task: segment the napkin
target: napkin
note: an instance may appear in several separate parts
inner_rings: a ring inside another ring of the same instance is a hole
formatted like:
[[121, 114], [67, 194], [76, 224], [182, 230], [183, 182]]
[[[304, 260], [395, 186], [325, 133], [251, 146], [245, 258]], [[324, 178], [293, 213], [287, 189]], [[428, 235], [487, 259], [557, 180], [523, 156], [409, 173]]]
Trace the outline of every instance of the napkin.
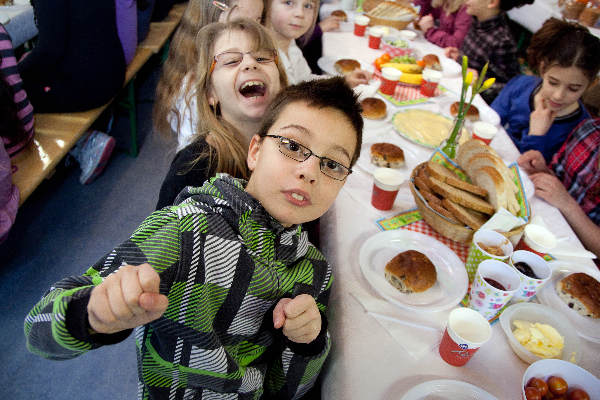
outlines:
[[409, 310], [403, 310], [382, 299], [374, 297], [365, 292], [354, 291], [350, 294], [364, 309], [366, 313], [370, 314], [410, 356], [417, 360], [421, 359], [424, 355], [437, 349], [444, 329], [447, 318], [447, 313], [441, 312], [436, 313], [422, 312], [417, 313]]
[[508, 232], [519, 226], [525, 224], [526, 222], [523, 218], [517, 217], [512, 214], [507, 210], [505, 208], [501, 207], [486, 223], [482, 225], [480, 229], [496, 230], [504, 232]]
[[[556, 246], [548, 252], [555, 258], [558, 259], [568, 260], [572, 258], [580, 258], [593, 259], [597, 258], [595, 254], [587, 250], [580, 245], [569, 241], [566, 237], [558, 238], [557, 241]], [[533, 225], [539, 225], [551, 230], [547, 225], [541, 216], [537, 215], [532, 218], [530, 224]]]

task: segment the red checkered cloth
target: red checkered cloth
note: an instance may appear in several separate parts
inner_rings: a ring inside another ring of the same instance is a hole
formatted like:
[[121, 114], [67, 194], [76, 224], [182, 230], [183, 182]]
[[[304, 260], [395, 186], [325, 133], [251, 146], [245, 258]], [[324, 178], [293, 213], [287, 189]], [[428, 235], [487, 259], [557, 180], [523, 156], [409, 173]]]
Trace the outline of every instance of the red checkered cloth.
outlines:
[[452, 249], [457, 256], [461, 259], [463, 263], [466, 262], [469, 246], [462, 243], [456, 242], [443, 236], [438, 233], [424, 220], [420, 220], [401, 227], [402, 229], [406, 229], [424, 234], [433, 237], [437, 240], [443, 243], [451, 249]]

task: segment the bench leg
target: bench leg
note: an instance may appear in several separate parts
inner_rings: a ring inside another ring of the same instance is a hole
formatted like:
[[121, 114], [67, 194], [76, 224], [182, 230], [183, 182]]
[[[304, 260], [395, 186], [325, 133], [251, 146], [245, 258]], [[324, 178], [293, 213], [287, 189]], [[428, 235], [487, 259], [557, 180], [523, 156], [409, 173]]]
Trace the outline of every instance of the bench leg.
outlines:
[[130, 131], [130, 143], [129, 154], [134, 157], [138, 156], [137, 133], [137, 119], [136, 110], [135, 87], [135, 77], [126, 85], [126, 91], [125, 98], [121, 99], [118, 105], [128, 110], [129, 115]]

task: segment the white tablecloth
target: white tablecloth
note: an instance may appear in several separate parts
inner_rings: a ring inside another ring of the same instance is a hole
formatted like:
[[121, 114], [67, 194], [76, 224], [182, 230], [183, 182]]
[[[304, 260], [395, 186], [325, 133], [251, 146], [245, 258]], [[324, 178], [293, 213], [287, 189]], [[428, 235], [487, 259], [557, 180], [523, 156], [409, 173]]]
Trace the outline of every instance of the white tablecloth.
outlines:
[[14, 47], [18, 47], [27, 41], [35, 37], [38, 33], [38, 31], [34, 21], [34, 16], [33, 9], [29, 2], [25, 3], [22, 1], [15, 1], [15, 4], [11, 6], [0, 6], [0, 21], [5, 27], [10, 36]]
[[[416, 207], [406, 183], [402, 186], [393, 209], [388, 212], [380, 212], [370, 205], [372, 176], [355, 166], [332, 208], [321, 220], [321, 241], [323, 249], [334, 270], [335, 278], [330, 305], [330, 318], [329, 327], [333, 340], [332, 354], [325, 369], [322, 392], [324, 399], [398, 399], [415, 384], [435, 379], [456, 379], [471, 383], [484, 389], [501, 400], [520, 398], [522, 375], [528, 365], [518, 359], [511, 349], [498, 323], [494, 324], [492, 339], [483, 346], [467, 365], [459, 368], [448, 365], [439, 356], [437, 348], [449, 310], [435, 313], [403, 313], [407, 319], [436, 327], [437, 331], [409, 328], [368, 315], [353, 295], [382, 302], [392, 308], [397, 309], [379, 298], [362, 275], [358, 262], [360, 246], [371, 236], [380, 231], [374, 221]], [[351, 33], [333, 32], [323, 35], [323, 55], [334, 59], [354, 58], [366, 64], [370, 63], [383, 52], [367, 48], [367, 38], [358, 38]], [[558, 210], [538, 198], [531, 200], [532, 212], [551, 222], [551, 229], [561, 236], [568, 236], [579, 243], [570, 227]], [[600, 345], [582, 340], [585, 349], [581, 365], [600, 377]], [[494, 139], [492, 145], [505, 160], [515, 161], [519, 153], [503, 130]], [[383, 129], [376, 129], [367, 121], [363, 140], [367, 141], [379, 135], [392, 132], [391, 124]], [[426, 160], [431, 151], [399, 137], [405, 147]], [[420, 39], [414, 45], [424, 53], [432, 52], [442, 55], [442, 49]], [[460, 85], [459, 78], [444, 78], [442, 84], [450, 88]], [[393, 113], [397, 108], [388, 103], [388, 112]]]

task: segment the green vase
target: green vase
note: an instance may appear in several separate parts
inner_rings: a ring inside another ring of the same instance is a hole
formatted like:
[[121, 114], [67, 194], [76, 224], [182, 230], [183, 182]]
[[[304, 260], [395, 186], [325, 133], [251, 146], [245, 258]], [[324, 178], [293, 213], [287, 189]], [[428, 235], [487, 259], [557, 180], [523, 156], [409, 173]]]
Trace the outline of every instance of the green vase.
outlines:
[[456, 152], [461, 134], [463, 130], [464, 124], [464, 118], [458, 118], [458, 117], [454, 119], [453, 127], [449, 136], [445, 141], [441, 149], [450, 159], [454, 159], [456, 156]]

